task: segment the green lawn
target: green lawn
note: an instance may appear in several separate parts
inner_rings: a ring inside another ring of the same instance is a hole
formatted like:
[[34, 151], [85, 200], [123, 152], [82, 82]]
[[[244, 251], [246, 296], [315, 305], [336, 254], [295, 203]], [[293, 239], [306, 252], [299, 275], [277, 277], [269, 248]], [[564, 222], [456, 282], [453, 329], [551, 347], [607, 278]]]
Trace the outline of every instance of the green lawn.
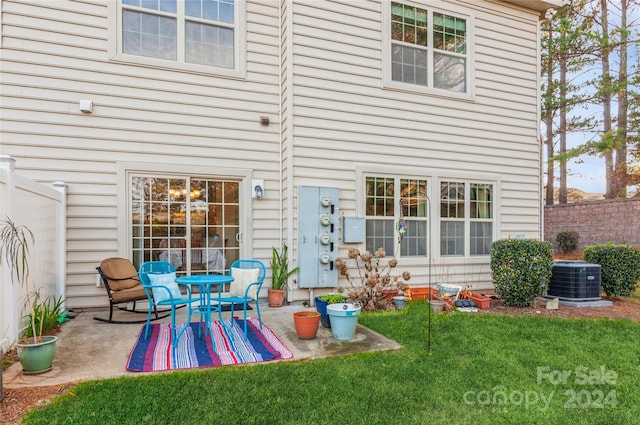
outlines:
[[431, 352], [427, 351], [427, 312], [425, 303], [413, 303], [407, 311], [360, 315], [360, 323], [404, 344], [400, 351], [368, 353], [322, 360], [278, 362], [247, 366], [214, 368], [83, 383], [41, 410], [31, 412], [24, 420], [26, 424], [312, 424], [572, 424], [637, 424], [640, 420], [640, 375], [638, 349], [640, 324], [620, 320], [586, 320], [537, 317], [517, 317], [458, 313], [433, 315]]

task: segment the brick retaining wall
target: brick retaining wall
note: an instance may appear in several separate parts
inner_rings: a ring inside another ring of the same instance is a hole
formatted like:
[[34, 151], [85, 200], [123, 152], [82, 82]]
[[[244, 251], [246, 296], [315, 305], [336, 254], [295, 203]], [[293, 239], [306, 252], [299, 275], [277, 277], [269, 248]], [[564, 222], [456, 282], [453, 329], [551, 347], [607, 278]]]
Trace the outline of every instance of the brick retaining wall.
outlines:
[[580, 237], [578, 248], [579, 253], [587, 246], [611, 241], [616, 244], [628, 244], [636, 246], [640, 245], [640, 199], [632, 198], [628, 199], [617, 199], [597, 201], [587, 201], [561, 205], [544, 206], [544, 239], [552, 243], [556, 252], [562, 252], [556, 241], [557, 233], [564, 231], [577, 231]]

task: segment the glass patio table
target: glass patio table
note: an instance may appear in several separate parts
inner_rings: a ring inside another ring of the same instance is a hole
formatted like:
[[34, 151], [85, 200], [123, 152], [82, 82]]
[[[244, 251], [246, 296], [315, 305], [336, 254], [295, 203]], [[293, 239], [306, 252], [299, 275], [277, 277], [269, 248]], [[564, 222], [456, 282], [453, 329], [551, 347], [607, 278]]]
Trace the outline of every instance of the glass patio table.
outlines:
[[[221, 313], [222, 305], [218, 303], [214, 305], [211, 304], [211, 287], [215, 285], [221, 285], [232, 282], [234, 279], [230, 275], [208, 274], [199, 274], [197, 275], [184, 276], [176, 279], [176, 282], [189, 285], [198, 285], [200, 293], [198, 310], [202, 321], [202, 315], [204, 314], [206, 324], [206, 328], [213, 338], [213, 334], [211, 326], [211, 311], [218, 312], [221, 318]], [[223, 326], [228, 327], [228, 325], [221, 319]]]

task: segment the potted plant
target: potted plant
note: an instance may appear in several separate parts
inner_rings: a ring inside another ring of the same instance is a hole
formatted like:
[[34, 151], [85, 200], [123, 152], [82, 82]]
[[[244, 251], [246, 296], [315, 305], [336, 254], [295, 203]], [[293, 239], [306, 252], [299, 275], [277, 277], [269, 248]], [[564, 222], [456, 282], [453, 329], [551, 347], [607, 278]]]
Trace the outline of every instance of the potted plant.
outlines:
[[326, 294], [328, 295], [317, 296], [315, 299], [317, 312], [320, 314], [320, 322], [324, 328], [331, 328], [330, 319], [327, 310], [327, 306], [331, 304], [340, 303], [345, 303], [347, 299], [344, 295], [340, 294]]
[[[407, 270], [399, 275], [391, 275], [398, 263], [398, 259], [392, 257], [387, 260], [385, 250], [380, 248], [373, 253], [368, 251], [362, 253], [356, 248], [349, 248], [347, 259], [337, 259], [335, 265], [341, 276], [345, 277], [350, 287], [347, 292], [348, 296], [348, 302], [358, 303], [363, 311], [379, 311], [395, 309], [393, 296], [397, 296], [400, 291], [405, 292], [409, 287], [407, 282], [412, 277]], [[353, 269], [350, 273], [348, 262], [354, 265]], [[391, 298], [388, 293], [395, 293]]]
[[17, 280], [25, 291], [25, 315], [30, 324], [17, 345], [17, 352], [19, 360], [23, 368], [23, 373], [30, 374], [36, 374], [43, 373], [51, 369], [55, 352], [57, 337], [50, 335], [44, 336], [45, 332], [50, 330], [51, 326], [47, 324], [50, 317], [57, 317], [62, 304], [61, 300], [55, 301], [52, 307], [48, 300], [42, 300], [38, 290], [33, 289], [30, 279], [30, 245], [34, 243], [35, 239], [30, 229], [23, 225], [17, 225], [7, 216], [0, 224], [0, 265], [7, 265], [11, 270], [12, 284]]
[[288, 249], [286, 244], [284, 244], [280, 253], [274, 246], [272, 249], [272, 258], [270, 263], [272, 271], [272, 283], [271, 288], [268, 289], [268, 301], [270, 307], [281, 307], [284, 302], [286, 288], [289, 277], [299, 270], [297, 266], [289, 271], [289, 267], [287, 253]]

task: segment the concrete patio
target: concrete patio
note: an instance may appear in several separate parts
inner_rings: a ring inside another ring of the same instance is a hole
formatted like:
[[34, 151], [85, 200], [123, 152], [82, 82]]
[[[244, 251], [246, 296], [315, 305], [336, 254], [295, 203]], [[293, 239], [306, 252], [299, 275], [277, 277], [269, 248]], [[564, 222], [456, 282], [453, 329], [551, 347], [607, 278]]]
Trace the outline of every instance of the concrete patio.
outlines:
[[[131, 372], [125, 369], [130, 352], [144, 324], [111, 324], [94, 320], [93, 316], [108, 317], [108, 309], [75, 310], [76, 317], [65, 323], [59, 335], [53, 369], [47, 373], [31, 376], [23, 374], [19, 363], [15, 363], [2, 374], [5, 389], [35, 386], [45, 386], [125, 376], [141, 376], [149, 373]], [[333, 338], [330, 330], [320, 326], [316, 340], [301, 340], [297, 337], [292, 318], [293, 312], [305, 309], [300, 302], [279, 308], [269, 308], [265, 302], [261, 302], [262, 321], [273, 331], [294, 355], [292, 359], [282, 361], [294, 361], [344, 355], [359, 352], [400, 349], [401, 345], [359, 325], [354, 339], [349, 341], [339, 341]], [[141, 319], [146, 316], [130, 313], [118, 312], [114, 314], [114, 320], [131, 320]], [[178, 322], [184, 322], [186, 318], [186, 311], [179, 310]], [[256, 313], [254, 309], [247, 314], [254, 318]], [[225, 313], [225, 318], [229, 317], [229, 313]]]

